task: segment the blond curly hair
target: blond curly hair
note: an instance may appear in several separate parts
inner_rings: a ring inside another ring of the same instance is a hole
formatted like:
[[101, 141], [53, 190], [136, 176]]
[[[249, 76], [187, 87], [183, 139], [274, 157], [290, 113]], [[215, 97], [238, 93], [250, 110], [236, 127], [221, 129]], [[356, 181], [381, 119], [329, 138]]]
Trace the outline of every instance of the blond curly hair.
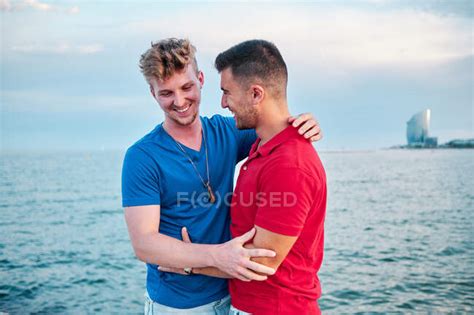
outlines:
[[188, 39], [167, 38], [159, 41], [151, 43], [151, 47], [143, 54], [141, 56], [139, 64], [140, 70], [149, 84], [151, 79], [156, 79], [159, 81], [163, 81], [169, 78], [177, 71], [183, 70], [190, 62], [197, 74], [199, 70], [195, 56], [196, 48], [192, 45]]

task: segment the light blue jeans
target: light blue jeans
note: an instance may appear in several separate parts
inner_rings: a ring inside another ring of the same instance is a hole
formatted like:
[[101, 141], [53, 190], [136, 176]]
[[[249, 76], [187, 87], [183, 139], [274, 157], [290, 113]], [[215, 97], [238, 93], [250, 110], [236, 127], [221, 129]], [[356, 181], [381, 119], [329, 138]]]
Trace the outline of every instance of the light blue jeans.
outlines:
[[163, 305], [155, 302], [151, 300], [147, 293], [145, 293], [145, 298], [144, 315], [170, 315], [181, 314], [204, 315], [228, 315], [230, 307], [230, 296], [227, 296], [219, 300], [212, 302], [208, 304], [193, 308], [187, 309], [179, 309]]

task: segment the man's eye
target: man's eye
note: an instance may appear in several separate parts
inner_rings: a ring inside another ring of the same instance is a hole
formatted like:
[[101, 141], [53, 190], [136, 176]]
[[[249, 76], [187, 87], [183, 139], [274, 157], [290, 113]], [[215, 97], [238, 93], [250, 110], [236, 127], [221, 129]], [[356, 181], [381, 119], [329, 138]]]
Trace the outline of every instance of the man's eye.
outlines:
[[166, 97], [171, 95], [171, 93], [167, 92], [163, 92], [165, 93], [160, 93], [160, 96]]
[[185, 90], [188, 90], [192, 87], [190, 86], [186, 86], [182, 88]]

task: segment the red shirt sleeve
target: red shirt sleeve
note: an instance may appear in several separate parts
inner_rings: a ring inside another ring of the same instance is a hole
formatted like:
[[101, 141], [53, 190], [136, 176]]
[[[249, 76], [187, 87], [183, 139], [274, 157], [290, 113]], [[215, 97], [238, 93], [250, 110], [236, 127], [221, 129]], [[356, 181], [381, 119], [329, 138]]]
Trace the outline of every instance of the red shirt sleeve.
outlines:
[[298, 168], [292, 167], [273, 167], [263, 172], [259, 181], [257, 197], [257, 204], [258, 208], [255, 220], [255, 225], [276, 233], [289, 236], [299, 236], [304, 226], [307, 217], [317, 195], [317, 179]]

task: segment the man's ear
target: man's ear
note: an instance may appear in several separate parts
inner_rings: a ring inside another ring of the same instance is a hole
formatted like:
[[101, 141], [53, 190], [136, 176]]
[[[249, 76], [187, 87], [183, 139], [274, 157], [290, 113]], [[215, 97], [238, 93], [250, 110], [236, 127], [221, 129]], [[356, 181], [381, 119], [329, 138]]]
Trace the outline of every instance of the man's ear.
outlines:
[[259, 85], [252, 85], [251, 88], [251, 93], [252, 101], [253, 105], [256, 105], [262, 102], [265, 96], [265, 91], [263, 87]]
[[199, 71], [198, 74], [198, 79], [200, 83], [200, 88], [202, 88], [204, 84], [204, 75], [202, 71]]

